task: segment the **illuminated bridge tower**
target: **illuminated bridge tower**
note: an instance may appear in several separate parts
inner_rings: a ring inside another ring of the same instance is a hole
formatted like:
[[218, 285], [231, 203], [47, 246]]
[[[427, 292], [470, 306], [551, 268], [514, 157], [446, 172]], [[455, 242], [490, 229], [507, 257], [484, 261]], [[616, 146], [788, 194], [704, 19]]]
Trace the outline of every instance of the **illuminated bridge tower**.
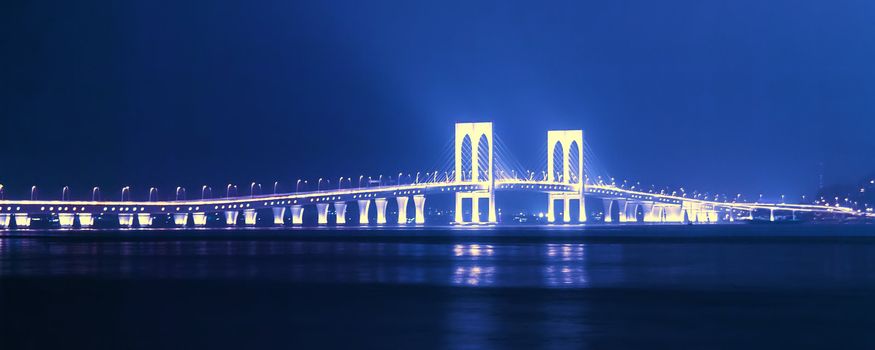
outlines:
[[[471, 191], [460, 191], [456, 193], [454, 222], [458, 224], [471, 223], [480, 223], [480, 199], [487, 199], [487, 223], [496, 223], [497, 219], [495, 207], [493, 165], [493, 129], [491, 121], [481, 123], [456, 123], [455, 128], [455, 153], [454, 182], [458, 184], [473, 187]], [[463, 203], [466, 199], [471, 201], [471, 215], [470, 220], [466, 222], [463, 212]]]
[[563, 206], [562, 222], [571, 222], [571, 200], [579, 201], [578, 222], [586, 222], [586, 216], [584, 196], [583, 168], [584, 170], [583, 134], [582, 130], [550, 130], [547, 136], [547, 181], [553, 183], [560, 183], [574, 186], [575, 190], [573, 193], [565, 192], [551, 192], [547, 195], [549, 201], [547, 215], [548, 223], [557, 221], [555, 202], [561, 199]]

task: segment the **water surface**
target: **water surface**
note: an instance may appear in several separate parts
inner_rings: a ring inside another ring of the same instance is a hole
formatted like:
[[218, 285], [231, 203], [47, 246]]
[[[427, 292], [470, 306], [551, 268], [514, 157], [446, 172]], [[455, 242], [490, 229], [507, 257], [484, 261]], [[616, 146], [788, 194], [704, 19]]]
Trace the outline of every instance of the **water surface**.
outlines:
[[310, 229], [72, 231], [52, 232], [5, 231], [0, 238], [0, 343], [4, 348], [80, 347], [85, 348], [347, 348], [351, 347], [402, 348], [700, 348], [873, 347], [875, 340], [869, 333], [875, 322], [875, 225], [715, 225], [711, 226], [665, 226], [509, 227], [462, 230], [452, 228], [319, 230]]

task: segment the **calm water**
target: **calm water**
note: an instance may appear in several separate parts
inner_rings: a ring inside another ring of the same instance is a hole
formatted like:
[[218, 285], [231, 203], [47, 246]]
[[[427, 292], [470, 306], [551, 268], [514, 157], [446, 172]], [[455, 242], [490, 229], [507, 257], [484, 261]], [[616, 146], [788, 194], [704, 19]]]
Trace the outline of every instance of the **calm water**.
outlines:
[[733, 225], [729, 226], [676, 226], [541, 228], [374, 230], [280, 230], [12, 232], [0, 233], [0, 349], [37, 348], [416, 348], [695, 348], [875, 348], [875, 225]]

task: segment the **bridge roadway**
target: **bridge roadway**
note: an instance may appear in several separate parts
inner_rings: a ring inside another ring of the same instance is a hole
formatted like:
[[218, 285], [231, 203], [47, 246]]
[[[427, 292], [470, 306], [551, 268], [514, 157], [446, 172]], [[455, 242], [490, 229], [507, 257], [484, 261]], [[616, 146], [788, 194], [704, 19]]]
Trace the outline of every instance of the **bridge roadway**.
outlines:
[[[149, 201], [0, 200], [0, 229], [9, 227], [14, 219], [17, 227], [28, 227], [34, 215], [57, 215], [61, 227], [72, 227], [77, 220], [82, 227], [91, 227], [96, 217], [103, 214], [116, 214], [122, 227], [134, 226], [134, 217], [141, 227], [150, 226], [156, 215], [171, 215], [178, 226], [185, 226], [190, 216], [195, 226], [205, 226], [207, 213], [223, 213], [227, 224], [236, 225], [239, 214], [243, 214], [245, 224], [253, 225], [256, 221], [257, 210], [269, 208], [273, 211], [275, 224], [282, 224], [286, 208], [291, 208], [292, 224], [301, 224], [304, 206], [315, 206], [319, 224], [328, 224], [328, 205], [334, 205], [336, 212], [344, 212], [348, 203], [352, 202], [358, 205], [360, 224], [367, 224], [371, 202], [376, 206], [378, 224], [385, 224], [388, 198], [395, 198], [399, 205], [399, 223], [407, 224], [407, 201], [413, 197], [415, 212], [413, 218], [417, 224], [425, 224], [424, 207], [426, 195], [438, 193], [489, 192], [490, 182], [455, 182], [451, 181], [340, 189], [328, 189], [317, 191], [193, 200]], [[555, 220], [553, 202], [554, 195], [564, 198], [581, 195], [602, 199], [605, 205], [605, 222], [611, 222], [611, 208], [618, 207], [620, 222], [639, 222], [637, 213], [643, 212], [643, 222], [714, 222], [734, 219], [738, 211], [746, 211], [752, 220], [754, 210], [769, 210], [771, 221], [775, 220], [774, 211], [831, 213], [845, 215], [862, 215], [849, 208], [798, 204], [730, 203], [635, 191], [612, 186], [587, 184], [582, 195], [578, 184], [506, 178], [495, 180], [494, 191], [525, 191], [551, 194], [548, 216], [551, 222]], [[571, 222], [567, 203], [563, 222]], [[338, 216], [336, 224], [345, 224], [345, 216]], [[578, 221], [584, 222], [586, 217], [578, 217]]]
[[[773, 203], [724, 202], [679, 196], [651, 193], [620, 188], [608, 185], [596, 185], [588, 184], [585, 190], [586, 196], [600, 198], [604, 201], [606, 223], [611, 221], [611, 211], [615, 204], [620, 212], [619, 221], [624, 222], [637, 222], [637, 211], [643, 211], [643, 222], [708, 222], [744, 220], [752, 220], [754, 211], [759, 210], [765, 210], [769, 212], [769, 221], [776, 221], [775, 212], [782, 212], [789, 213], [794, 219], [797, 213], [820, 213], [850, 216], [875, 217], [875, 215], [858, 212], [851, 208], [834, 206], [803, 204]], [[748, 214], [739, 218], [738, 214]]]

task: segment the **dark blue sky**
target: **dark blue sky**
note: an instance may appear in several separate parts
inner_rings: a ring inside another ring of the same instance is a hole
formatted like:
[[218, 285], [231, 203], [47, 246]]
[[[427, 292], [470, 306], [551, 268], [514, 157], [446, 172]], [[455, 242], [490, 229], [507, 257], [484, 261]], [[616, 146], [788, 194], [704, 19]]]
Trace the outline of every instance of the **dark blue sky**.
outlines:
[[500, 136], [522, 162], [536, 168], [544, 156], [546, 129], [581, 128], [603, 166], [613, 175], [661, 185], [678, 185], [709, 191], [799, 195], [817, 190], [819, 162], [824, 162], [826, 183], [853, 181], [875, 170], [875, 6], [873, 1], [493, 1], [304, 1], [12, 1], [0, 4], [0, 116], [0, 182], [18, 193], [37, 183], [48, 198], [68, 183], [81, 198], [93, 184], [113, 189], [130, 183], [145, 197], [145, 187], [185, 185], [289, 181], [297, 178], [415, 171], [434, 165], [451, 136], [454, 121], [493, 120]]

